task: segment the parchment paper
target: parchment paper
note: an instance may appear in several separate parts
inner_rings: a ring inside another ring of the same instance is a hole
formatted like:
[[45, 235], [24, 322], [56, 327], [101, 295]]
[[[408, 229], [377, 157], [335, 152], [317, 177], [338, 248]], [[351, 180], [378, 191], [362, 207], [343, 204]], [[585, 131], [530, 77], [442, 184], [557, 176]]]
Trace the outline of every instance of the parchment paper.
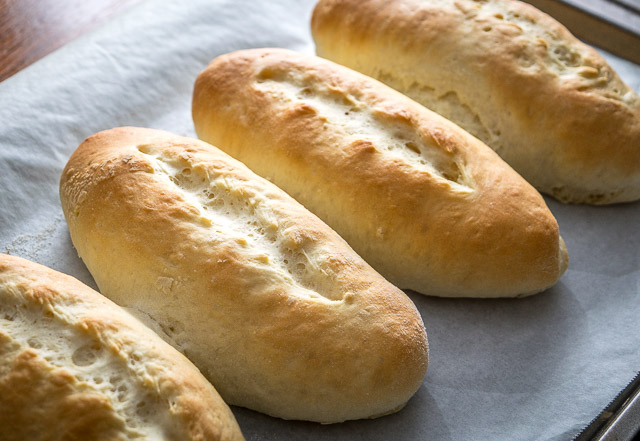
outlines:
[[[544, 293], [521, 300], [458, 300], [431, 298], [409, 292], [425, 320], [431, 348], [429, 370], [421, 388], [402, 412], [382, 418], [327, 426], [280, 420], [241, 408], [232, 408], [248, 440], [419, 440], [569, 440], [588, 424], [640, 370], [640, 203], [606, 207], [570, 206], [546, 199], [557, 219], [571, 255], [570, 268], [558, 284]], [[74, 276], [96, 287], [71, 244], [59, 203], [57, 181], [68, 158], [83, 139], [97, 131], [122, 125], [134, 125], [165, 129], [183, 135], [194, 136], [190, 113], [191, 88], [196, 75], [217, 55], [242, 48], [279, 46], [313, 53], [308, 21], [315, 0], [296, 1], [206, 0], [185, 2], [156, 0], [144, 2], [93, 33], [79, 39], [0, 84], [0, 251], [25, 257]], [[624, 79], [640, 91], [640, 66], [606, 55]]]

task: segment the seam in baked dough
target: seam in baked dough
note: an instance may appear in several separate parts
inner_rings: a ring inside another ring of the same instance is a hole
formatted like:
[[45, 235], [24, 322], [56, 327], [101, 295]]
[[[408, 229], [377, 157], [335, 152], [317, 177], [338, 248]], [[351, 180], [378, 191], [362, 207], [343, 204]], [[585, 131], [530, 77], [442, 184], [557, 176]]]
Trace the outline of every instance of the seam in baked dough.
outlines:
[[[470, 103], [464, 102], [456, 91], [448, 89], [446, 90], [437, 90], [433, 87], [421, 84], [416, 81], [406, 82], [407, 78], [397, 77], [390, 72], [384, 69], [378, 69], [373, 76], [377, 78], [382, 82], [396, 90], [401, 89], [405, 91], [407, 96], [413, 97], [416, 101], [424, 103], [431, 103], [427, 107], [431, 110], [452, 120], [464, 120], [468, 131], [480, 139], [493, 140], [497, 138], [500, 134], [499, 129], [491, 129], [486, 123], [480, 113], [473, 109]], [[494, 148], [498, 153], [498, 149]]]

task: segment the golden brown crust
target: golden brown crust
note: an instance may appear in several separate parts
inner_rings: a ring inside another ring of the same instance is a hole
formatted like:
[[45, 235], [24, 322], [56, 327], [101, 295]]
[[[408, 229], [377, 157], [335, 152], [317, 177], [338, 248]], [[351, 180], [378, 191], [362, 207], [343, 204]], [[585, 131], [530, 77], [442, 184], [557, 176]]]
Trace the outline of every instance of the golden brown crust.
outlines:
[[145, 439], [184, 440], [244, 440], [232, 413], [213, 388], [190, 362], [126, 312], [75, 279], [42, 266], [13, 256], [0, 255], [0, 403], [0, 437], [4, 440], [48, 440], [53, 439], [126, 440], [140, 435]]
[[525, 3], [512, 0], [460, 0], [455, 2], [439, 0], [402, 0], [390, 2], [385, 0], [321, 0], [316, 7], [311, 21], [318, 54], [377, 78], [450, 119], [484, 141], [537, 188], [566, 202], [584, 202], [598, 204], [631, 201], [640, 198], [640, 98], [624, 83], [597, 52], [579, 41], [554, 19]]
[[123, 128], [101, 132], [87, 139], [71, 157], [61, 179], [61, 199], [73, 242], [103, 293], [122, 305], [138, 308], [153, 317], [174, 342], [209, 378], [226, 401], [283, 418], [331, 422], [376, 416], [399, 409], [417, 390], [426, 371], [428, 352], [426, 336], [421, 318], [410, 300], [362, 261], [336, 233], [275, 186], [257, 176], [240, 163], [204, 142], [149, 129]]
[[485, 145], [444, 119], [376, 81], [325, 60], [280, 49], [260, 49], [231, 53], [215, 59], [196, 81], [193, 104], [193, 116], [198, 136], [219, 146], [290, 193], [340, 233], [361, 256], [396, 285], [431, 295], [493, 297], [532, 294], [553, 285], [566, 268], [567, 256], [556, 223], [540, 195]]

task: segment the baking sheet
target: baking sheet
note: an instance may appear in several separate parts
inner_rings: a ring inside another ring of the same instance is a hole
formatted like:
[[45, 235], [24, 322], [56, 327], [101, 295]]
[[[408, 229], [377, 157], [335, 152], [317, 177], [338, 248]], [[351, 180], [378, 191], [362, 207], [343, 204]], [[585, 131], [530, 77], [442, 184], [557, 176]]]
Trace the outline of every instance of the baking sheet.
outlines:
[[[247, 439], [364, 440], [538, 440], [569, 440], [579, 433], [634, 376], [640, 367], [640, 203], [606, 207], [570, 206], [546, 199], [559, 224], [571, 256], [570, 268], [557, 285], [544, 293], [524, 299], [498, 300], [461, 300], [430, 298], [409, 292], [425, 321], [431, 349], [429, 370], [421, 388], [401, 412], [378, 419], [331, 425], [285, 421], [236, 407], [232, 408]], [[297, 1], [205, 0], [186, 2], [156, 0], [144, 2], [96, 31], [77, 40], [0, 84], [0, 251], [22, 256], [74, 276], [95, 288], [95, 284], [73, 248], [59, 204], [58, 179], [69, 156], [84, 138], [100, 130], [122, 125], [134, 125], [165, 129], [181, 135], [195, 136], [190, 115], [191, 91], [197, 73], [219, 54], [250, 47], [283, 47], [313, 53], [308, 24], [314, 0]], [[606, 55], [624, 79], [640, 91], [640, 66]]]

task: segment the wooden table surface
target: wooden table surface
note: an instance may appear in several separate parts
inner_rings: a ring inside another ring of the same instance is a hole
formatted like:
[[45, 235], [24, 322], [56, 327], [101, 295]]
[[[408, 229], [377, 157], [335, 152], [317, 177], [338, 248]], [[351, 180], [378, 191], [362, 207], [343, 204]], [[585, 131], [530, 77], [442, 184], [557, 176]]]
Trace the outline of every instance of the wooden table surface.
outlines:
[[97, 27], [140, 0], [0, 0], [0, 81], [5, 79], [81, 35]]

